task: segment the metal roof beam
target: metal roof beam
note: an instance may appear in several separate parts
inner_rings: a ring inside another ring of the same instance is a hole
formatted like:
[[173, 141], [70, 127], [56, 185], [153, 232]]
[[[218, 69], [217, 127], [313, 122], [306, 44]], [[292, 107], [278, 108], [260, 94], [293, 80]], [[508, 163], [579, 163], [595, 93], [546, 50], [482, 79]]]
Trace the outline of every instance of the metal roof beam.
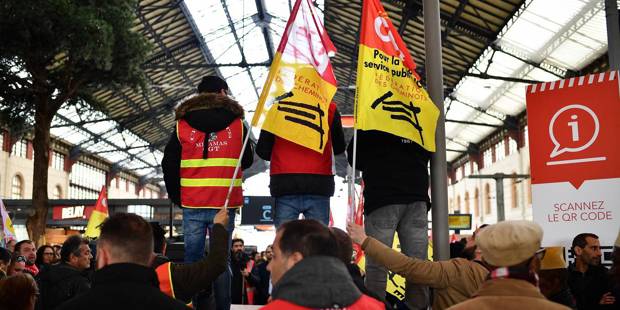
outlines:
[[143, 66], [147, 64], [153, 63], [157, 63], [166, 62], [177, 55], [182, 54], [196, 47], [198, 47], [199, 43], [198, 39], [196, 37], [192, 37], [172, 47], [168, 48], [150, 56], [143, 64]]
[[255, 0], [256, 5], [257, 9], [257, 20], [255, 20], [256, 23], [261, 29], [267, 50], [269, 57], [269, 61], [272, 62], [274, 57], [274, 50], [273, 41], [270, 34], [269, 30], [269, 26], [271, 19], [271, 15], [266, 12], [265, 5], [265, 0]]
[[[137, 112], [140, 114], [147, 112], [143, 109], [141, 107], [125, 94], [121, 91], [118, 91], [119, 96], [132, 108]], [[156, 122], [156, 118], [149, 118], [149, 122], [155, 127], [159, 130], [164, 131], [162, 132], [167, 132], [170, 130], [163, 127], [157, 120]], [[144, 98], [147, 99], [146, 95]]]
[[403, 36], [403, 34], [405, 30], [410, 19], [418, 15], [421, 10], [421, 7], [410, 0], [406, 2], [405, 6], [403, 9], [402, 13], [402, 17], [398, 30], [399, 35]]
[[[555, 33], [548, 43], [533, 53], [537, 59], [533, 59], [534, 62], [541, 61], [545, 59], [559, 46], [566, 41], [584, 25], [590, 20], [595, 17], [598, 12], [603, 9], [604, 1], [592, 1], [585, 5], [581, 10], [582, 11], [576, 13], [571, 20], [567, 21], [564, 27]], [[504, 83], [503, 87], [498, 87], [490, 97], [489, 105], [493, 104], [507, 92], [513, 85], [512, 83]], [[533, 66], [529, 64], [524, 64], [516, 70], [514, 74], [515, 77], [521, 78], [527, 75], [533, 68]]]
[[122, 127], [126, 127], [135, 122], [151, 118], [159, 115], [164, 112], [172, 110], [172, 106], [164, 104], [162, 105], [156, 106], [139, 114], [135, 114], [122, 116], [110, 117], [99, 119], [90, 120], [77, 122], [71, 124], [69, 123], [53, 125], [52, 124], [51, 128], [58, 128], [74, 126], [82, 126], [88, 124], [110, 121], [114, 121], [118, 123], [118, 125]]
[[460, 0], [459, 5], [455, 11], [452, 15], [452, 18], [450, 19], [445, 27], [445, 29], [442, 33], [442, 42], [446, 42], [446, 40], [450, 33], [454, 28], [457, 22], [460, 20], [462, 12], [464, 11], [465, 7], [468, 3], [468, 0]]
[[[221, 0], [221, 4], [223, 8], [230, 27], [233, 35], [235, 39], [235, 43], [240, 52], [241, 56], [241, 63], [247, 63], [243, 47], [240, 42], [240, 39], [238, 35], [229, 11], [225, 0]], [[255, 93], [257, 98], [261, 96], [258, 92], [258, 88], [255, 82], [255, 78], [254, 78], [252, 73], [246, 66], [246, 71], [249, 76]]]
[[145, 148], [149, 148], [153, 145], [141, 145], [137, 146], [134, 146], [125, 148], [121, 148], [113, 150], [107, 150], [90, 152], [90, 154], [94, 154], [95, 155], [107, 153], [116, 152], [126, 152], [130, 150], [137, 149]]
[[460, 150], [447, 148], [446, 151], [451, 152], [462, 153], [466, 153], [466, 150]]
[[[146, 31], [155, 42], [160, 49], [165, 52], [166, 55], [172, 55], [169, 49], [165, 45], [161, 37], [153, 28], [150, 22], [144, 15], [142, 11], [138, 10], [137, 15], [138, 19], [140, 20]], [[186, 83], [190, 86], [195, 86], [195, 84], [180, 67], [176, 67], [177, 70]], [[178, 60], [174, 57], [172, 57], [172, 61], [175, 66], [178, 66], [179, 64]]]
[[[195, 22], [184, 1], [180, 0], [179, 6], [183, 14], [187, 20], [193, 32], [195, 37], [198, 38], [200, 49], [203, 55], [203, 56], [207, 63], [215, 63], [215, 60], [212, 54], [207, 45], [203, 36], [199, 30]], [[223, 76], [218, 68], [214, 68], [216, 75], [223, 78]]]
[[[82, 127], [78, 127], [80, 130], [86, 133], [97, 140], [97, 143], [102, 141], [103, 142], [117, 149], [121, 152], [123, 152], [118, 146], [100, 134], [95, 133], [87, 129]], [[72, 120], [69, 119], [64, 116], [57, 114], [56, 117], [60, 118], [62, 121], [72, 123]], [[85, 148], [81, 147], [81, 143], [76, 144], [72, 147], [77, 150], [79, 149], [83, 149]], [[136, 159], [147, 165], [151, 165], [149, 163], [139, 158]], [[129, 157], [133, 158], [135, 155], [125, 152], [126, 153], [127, 153]]]
[[524, 57], [516, 55], [518, 53], [510, 51], [510, 48], [506, 48], [501, 46], [496, 43], [492, 43], [490, 46], [494, 51], [498, 51], [503, 53], [516, 59], [522, 62], [533, 66], [544, 71], [553, 75], [561, 79], [565, 78], [568, 73], [569, 75], [570, 70], [557, 67], [553, 65], [542, 62], [537, 62], [527, 59]]
[[470, 125], [481, 126], [497, 128], [501, 128], [504, 126], [500, 125], [496, 125], [485, 123], [475, 122], [469, 121], [465, 121], [450, 119], [446, 119], [445, 122], [449, 122], [463, 124]]
[[[502, 114], [501, 113], [502, 117], [489, 113], [488, 110], [475, 105], [470, 104], [458, 99], [454, 96], [450, 96], [447, 98], [449, 98], [453, 101], [458, 102], [475, 110], [481, 113], [489, 116], [498, 120], [502, 122], [504, 122], [507, 116]], [[500, 114], [497, 112], [496, 112], [496, 113]]]

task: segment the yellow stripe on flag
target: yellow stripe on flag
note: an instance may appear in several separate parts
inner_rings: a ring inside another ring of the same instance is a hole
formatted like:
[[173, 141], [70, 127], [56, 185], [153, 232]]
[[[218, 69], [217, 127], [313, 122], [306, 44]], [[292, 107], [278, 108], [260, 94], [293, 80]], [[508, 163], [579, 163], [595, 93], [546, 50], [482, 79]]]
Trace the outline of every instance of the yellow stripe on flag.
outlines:
[[102, 186], [97, 202], [93, 211], [90, 216], [85, 234], [85, 237], [98, 238], [100, 234], [100, 226], [105, 220], [109, 215], [107, 197], [107, 191], [105, 186]]
[[85, 237], [95, 238], [99, 237], [100, 233], [100, 226], [105, 220], [108, 216], [108, 214], [95, 210], [94, 209], [90, 216], [90, 218], [88, 222], [85, 234]]
[[191, 159], [181, 160], [180, 167], [183, 168], [207, 167], [219, 166], [228, 167], [236, 167], [237, 163], [238, 163], [238, 159], [234, 158], [211, 158], [209, 159]]
[[[212, 186], [230, 186], [231, 179], [221, 178], [181, 178], [180, 185], [184, 187], [191, 187]], [[242, 179], [235, 179], [234, 186], [242, 186]]]

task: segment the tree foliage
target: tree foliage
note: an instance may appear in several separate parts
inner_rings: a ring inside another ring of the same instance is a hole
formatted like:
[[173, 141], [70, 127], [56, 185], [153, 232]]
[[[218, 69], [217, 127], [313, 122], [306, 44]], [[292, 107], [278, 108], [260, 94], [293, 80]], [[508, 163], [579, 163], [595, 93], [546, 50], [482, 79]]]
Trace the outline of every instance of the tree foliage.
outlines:
[[0, 121], [13, 132], [22, 132], [34, 125], [35, 131], [34, 146], [35, 152], [33, 197], [36, 213], [29, 221], [36, 220], [39, 232], [44, 228], [47, 211], [47, 164], [49, 144], [49, 131], [52, 118], [63, 104], [76, 104], [82, 101], [92, 102], [91, 93], [103, 87], [132, 87], [145, 86], [141, 66], [151, 46], [142, 35], [134, 31], [136, 18], [137, 0], [5, 0], [0, 3]]

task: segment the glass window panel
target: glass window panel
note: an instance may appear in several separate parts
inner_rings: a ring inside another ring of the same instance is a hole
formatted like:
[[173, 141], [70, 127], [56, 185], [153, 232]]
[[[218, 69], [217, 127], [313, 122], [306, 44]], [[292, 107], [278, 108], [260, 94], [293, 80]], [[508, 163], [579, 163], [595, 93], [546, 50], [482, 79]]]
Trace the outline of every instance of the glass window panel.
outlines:
[[23, 197], [23, 181], [20, 175], [15, 175], [12, 180], [12, 184], [11, 197], [13, 199], [22, 199]]

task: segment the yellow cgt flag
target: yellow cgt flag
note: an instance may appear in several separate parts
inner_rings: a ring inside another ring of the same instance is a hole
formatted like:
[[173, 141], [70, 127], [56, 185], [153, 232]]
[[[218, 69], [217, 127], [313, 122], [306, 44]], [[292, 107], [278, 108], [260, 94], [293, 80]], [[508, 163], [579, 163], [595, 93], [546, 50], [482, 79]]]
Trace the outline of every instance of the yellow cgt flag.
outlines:
[[431, 100], [428, 94], [419, 81], [419, 77], [415, 71], [415, 64], [400, 36], [396, 31], [379, 0], [364, 0], [359, 49], [356, 87], [355, 128], [363, 130], [379, 130], [414, 141], [430, 152], [435, 152], [435, 130], [440, 111]]
[[90, 216], [85, 233], [85, 237], [94, 238], [99, 237], [100, 233], [100, 226], [105, 220], [109, 215], [107, 197], [107, 192], [105, 186], [103, 186], [100, 192], [97, 202], [93, 211]]
[[270, 132], [279, 137], [313, 150], [322, 153], [326, 144], [329, 132], [328, 109], [331, 101], [337, 89], [336, 81], [329, 58], [336, 50], [328, 36], [320, 20], [316, 16], [314, 9], [309, 0], [297, 0], [293, 9], [270, 69], [268, 77], [264, 86], [251, 124]]

